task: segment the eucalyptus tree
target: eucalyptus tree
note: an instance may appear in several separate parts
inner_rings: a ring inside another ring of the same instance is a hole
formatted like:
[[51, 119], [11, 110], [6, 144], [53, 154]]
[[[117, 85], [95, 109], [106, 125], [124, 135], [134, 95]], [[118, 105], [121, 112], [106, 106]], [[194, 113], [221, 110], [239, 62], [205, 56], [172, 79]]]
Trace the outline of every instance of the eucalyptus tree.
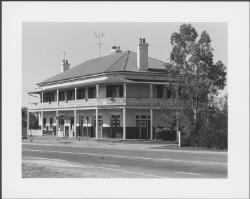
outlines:
[[182, 24], [180, 27], [179, 32], [174, 32], [171, 36], [171, 40], [172, 50], [170, 55], [170, 59], [173, 66], [170, 69], [173, 74], [177, 74], [179, 78], [181, 94], [189, 100], [190, 108], [192, 110], [193, 120], [193, 129], [192, 133], [194, 140], [194, 145], [198, 133], [197, 124], [199, 115], [202, 110], [204, 110], [204, 103], [208, 104], [209, 95], [217, 95], [219, 90], [223, 90], [226, 84], [226, 68], [224, 64], [220, 61], [214, 62], [213, 57], [214, 59], [213, 50], [214, 50], [211, 45], [212, 40], [207, 32], [203, 31], [199, 36], [197, 32], [194, 27], [190, 24]]

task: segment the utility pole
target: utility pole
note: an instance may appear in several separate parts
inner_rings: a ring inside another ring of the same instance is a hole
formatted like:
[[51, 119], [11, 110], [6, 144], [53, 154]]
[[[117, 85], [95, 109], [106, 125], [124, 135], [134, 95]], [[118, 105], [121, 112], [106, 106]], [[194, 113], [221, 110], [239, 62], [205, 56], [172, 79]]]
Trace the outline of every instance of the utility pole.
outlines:
[[98, 32], [99, 33], [95, 33], [95, 37], [99, 40], [98, 41], [97, 45], [99, 46], [99, 55], [101, 58], [101, 48], [103, 44], [101, 42], [101, 38], [104, 37], [104, 33]]

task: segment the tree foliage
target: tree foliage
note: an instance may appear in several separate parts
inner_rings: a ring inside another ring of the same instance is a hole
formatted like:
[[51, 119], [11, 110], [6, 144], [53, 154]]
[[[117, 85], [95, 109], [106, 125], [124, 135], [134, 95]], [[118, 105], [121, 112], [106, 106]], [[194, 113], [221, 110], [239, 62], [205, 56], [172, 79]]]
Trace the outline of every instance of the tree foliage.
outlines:
[[217, 95], [219, 90], [225, 89], [226, 81], [226, 68], [223, 63], [219, 61], [215, 63], [213, 59], [213, 49], [211, 45], [212, 40], [207, 32], [205, 31], [202, 32], [199, 38], [197, 32], [194, 27], [190, 24], [184, 24], [180, 26], [179, 32], [172, 33], [171, 39], [171, 43], [173, 47], [171, 52], [170, 57], [172, 63], [172, 67], [170, 69], [173, 74], [178, 74], [179, 79], [180, 83], [181, 89], [184, 94], [189, 100], [191, 105], [191, 109], [193, 113], [193, 128], [192, 132], [195, 137], [198, 133], [198, 118], [201, 114], [200, 112], [205, 109], [201, 104], [208, 103], [208, 99], [209, 95]]
[[[27, 109], [26, 107], [22, 107], [22, 135], [25, 137], [27, 134]], [[38, 119], [36, 115], [34, 113], [30, 112], [29, 115], [29, 129], [38, 129]]]
[[209, 148], [214, 148], [227, 149], [228, 145], [228, 138], [227, 134], [228, 130], [228, 106], [227, 95], [225, 95], [218, 100], [212, 99], [209, 105], [208, 110], [208, 117], [209, 125], [202, 127], [206, 129], [202, 130], [207, 133], [203, 134], [205, 133], [202, 134], [202, 138], [200, 142], [200, 145], [205, 146]]

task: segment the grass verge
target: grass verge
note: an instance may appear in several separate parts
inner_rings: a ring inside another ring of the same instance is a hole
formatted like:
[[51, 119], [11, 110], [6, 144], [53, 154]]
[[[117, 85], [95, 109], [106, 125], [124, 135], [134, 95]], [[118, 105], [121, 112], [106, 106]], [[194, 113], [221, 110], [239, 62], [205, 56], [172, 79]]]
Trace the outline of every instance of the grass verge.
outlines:
[[48, 167], [41, 165], [30, 163], [23, 163], [22, 166], [22, 178], [75, 178], [80, 177], [79, 173], [71, 172], [66, 170], [54, 168]]

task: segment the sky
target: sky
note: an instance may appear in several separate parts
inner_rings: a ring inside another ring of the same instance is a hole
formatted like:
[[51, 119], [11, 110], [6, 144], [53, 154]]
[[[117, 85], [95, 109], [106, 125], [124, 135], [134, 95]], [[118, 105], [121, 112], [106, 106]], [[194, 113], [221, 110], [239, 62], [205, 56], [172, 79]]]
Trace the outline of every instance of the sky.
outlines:
[[[64, 56], [64, 52], [66, 52], [66, 57], [69, 61], [72, 67], [80, 63], [99, 56], [98, 40], [95, 36], [95, 33], [103, 32], [104, 36], [101, 38], [102, 48], [102, 56], [109, 55], [112, 45], [120, 46], [122, 51], [130, 50], [136, 52], [137, 45], [139, 38], [144, 37], [149, 45], [149, 56], [164, 61], [169, 62], [170, 54], [172, 47], [170, 41], [171, 34], [179, 31], [179, 28], [182, 23], [157, 22], [107, 22], [45, 22], [24, 22], [22, 25], [22, 105], [27, 106], [31, 100], [26, 93], [33, 90], [37, 87], [37, 83], [55, 75], [60, 72], [62, 60]], [[199, 34], [204, 30], [208, 32], [212, 40], [212, 46], [214, 49], [214, 62], [220, 60], [227, 66], [228, 37], [227, 28], [227, 23], [209, 23], [191, 23]]]

